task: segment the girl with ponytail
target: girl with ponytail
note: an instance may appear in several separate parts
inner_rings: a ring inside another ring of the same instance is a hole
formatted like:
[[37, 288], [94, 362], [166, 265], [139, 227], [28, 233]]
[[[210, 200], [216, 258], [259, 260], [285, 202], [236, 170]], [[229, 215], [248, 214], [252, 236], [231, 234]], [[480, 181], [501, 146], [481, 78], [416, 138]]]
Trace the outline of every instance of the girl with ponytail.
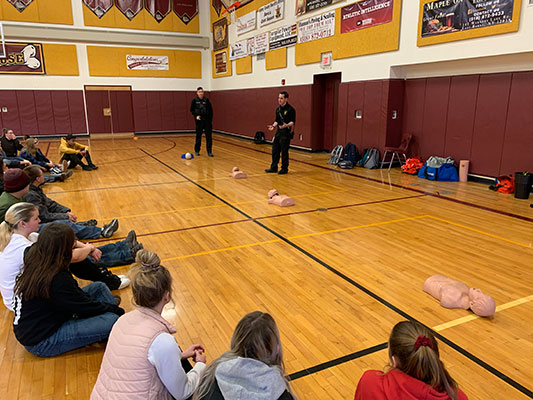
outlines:
[[373, 370], [366, 371], [361, 378], [356, 389], [355, 400], [365, 400], [369, 399], [378, 400], [408, 399], [441, 400], [467, 400], [467, 396], [459, 389], [457, 384], [447, 371], [439, 357], [438, 344], [431, 332], [423, 325], [410, 321], [402, 321], [395, 325], [391, 333], [388, 344], [391, 369], [385, 373]]
[[[172, 291], [172, 278], [168, 269], [163, 266], [157, 254], [141, 249], [136, 256], [136, 262], [132, 269], [132, 286], [133, 301], [137, 308], [121, 317], [113, 328], [108, 341], [96, 384], [91, 395], [91, 400], [103, 399], [108, 400], [188, 400], [197, 387], [201, 373], [205, 368], [206, 359], [203, 346], [196, 343], [182, 352], [173, 335], [177, 331], [161, 316], [164, 306], [171, 301]], [[188, 361], [190, 357], [195, 363], [194, 369]]]

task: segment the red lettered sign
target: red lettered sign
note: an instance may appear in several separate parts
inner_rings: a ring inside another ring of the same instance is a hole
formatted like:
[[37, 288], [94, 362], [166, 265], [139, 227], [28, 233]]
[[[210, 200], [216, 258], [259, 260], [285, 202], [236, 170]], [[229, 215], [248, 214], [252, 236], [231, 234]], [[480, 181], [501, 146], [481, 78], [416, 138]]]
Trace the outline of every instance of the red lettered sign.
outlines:
[[21, 43], [6, 43], [6, 58], [0, 58], [0, 73], [14, 73], [37, 74], [45, 74], [42, 50], [42, 45], [35, 43], [31, 44]]

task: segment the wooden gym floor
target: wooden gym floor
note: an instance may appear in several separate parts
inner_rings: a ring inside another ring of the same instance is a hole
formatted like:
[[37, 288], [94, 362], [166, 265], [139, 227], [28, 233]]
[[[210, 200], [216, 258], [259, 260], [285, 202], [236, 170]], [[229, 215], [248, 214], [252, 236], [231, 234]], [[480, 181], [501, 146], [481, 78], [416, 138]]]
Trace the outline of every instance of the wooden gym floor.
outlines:
[[[144, 247], [157, 252], [174, 276], [174, 307], [168, 307], [163, 315], [178, 328], [176, 336], [182, 347], [194, 343], [205, 344], [209, 362], [227, 349], [234, 326], [245, 313], [258, 309], [272, 314], [280, 327], [287, 370], [299, 399], [352, 399], [357, 382], [365, 369], [383, 369], [387, 363], [386, 341], [394, 323], [412, 317], [437, 331], [443, 361], [470, 399], [524, 399], [533, 397], [533, 329], [533, 212], [528, 201], [489, 191], [487, 186], [473, 183], [434, 183], [400, 174], [398, 170], [337, 170], [326, 165], [327, 155], [291, 151], [290, 174], [285, 176], [264, 174], [270, 162], [270, 147], [225, 136], [214, 136], [214, 159], [204, 154], [190, 161], [179, 159], [182, 153], [193, 149], [194, 137], [190, 135], [127, 139], [92, 139], [91, 153], [100, 170], [93, 172], [76, 171], [66, 183], [48, 184], [45, 190], [52, 198], [71, 207], [81, 220], [95, 218], [104, 223], [117, 216], [121, 226], [114, 239], [124, 238], [130, 229], [135, 229]], [[40, 359], [27, 353], [12, 335], [12, 314], [2, 307], [0, 314], [0, 399], [88, 399], [97, 376], [104, 349], [98, 344], [54, 358]], [[441, 273], [479, 288], [494, 297], [498, 306], [494, 319], [478, 318], [469, 311], [444, 309], [421, 289], [426, 277]], [[267, 191], [273, 188], [296, 199], [295, 207], [281, 208], [267, 204]], [[227, 176], [235, 164], [249, 174], [247, 180], [232, 180]], [[51, 159], [57, 159], [57, 141], [40, 143]], [[125, 309], [132, 310], [130, 288], [120, 291]], [[115, 270], [116, 274], [127, 272], [126, 266]]]

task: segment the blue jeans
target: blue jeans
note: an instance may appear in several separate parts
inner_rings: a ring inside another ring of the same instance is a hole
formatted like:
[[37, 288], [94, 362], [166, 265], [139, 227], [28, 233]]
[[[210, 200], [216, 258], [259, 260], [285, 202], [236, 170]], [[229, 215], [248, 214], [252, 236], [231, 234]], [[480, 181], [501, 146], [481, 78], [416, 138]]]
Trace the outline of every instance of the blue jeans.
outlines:
[[130, 264], [134, 262], [134, 260], [132, 256], [130, 247], [126, 241], [118, 241], [120, 242], [113, 243], [98, 247], [98, 249], [103, 253], [99, 261], [95, 263], [98, 267], [113, 267], [117, 266]]
[[69, 225], [73, 230], [75, 234], [78, 239], [99, 239], [102, 231], [102, 228], [94, 226], [85, 226], [79, 225], [68, 220], [57, 220], [49, 223], [39, 224], [39, 228], [38, 233], [48, 224], [53, 223], [65, 223]]
[[[26, 346], [27, 351], [39, 357], [50, 357], [62, 354], [67, 352], [108, 338], [112, 328], [119, 316], [110, 312], [93, 317], [84, 319], [70, 320], [66, 322], [54, 333], [49, 337], [38, 344], [33, 346]], [[115, 304], [114, 298], [107, 286], [103, 283], [99, 282], [95, 282], [81, 289], [85, 292], [95, 301], [105, 302]]]
[[14, 167], [15, 168], [19, 168], [20, 166], [20, 162], [23, 161], [24, 161], [24, 159], [20, 157], [5, 157], [3, 158], [4, 162], [8, 168]]

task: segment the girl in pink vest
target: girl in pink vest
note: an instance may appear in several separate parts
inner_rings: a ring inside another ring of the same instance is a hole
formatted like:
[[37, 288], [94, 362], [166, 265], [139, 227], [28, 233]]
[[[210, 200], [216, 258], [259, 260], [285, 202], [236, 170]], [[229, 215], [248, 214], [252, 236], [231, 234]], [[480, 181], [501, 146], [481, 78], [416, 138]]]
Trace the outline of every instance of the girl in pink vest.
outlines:
[[203, 375], [199, 387], [192, 400], [290, 400], [294, 399], [284, 373], [282, 351], [279, 332], [274, 319], [267, 313], [257, 311], [248, 314], [242, 318], [236, 327], [230, 345], [231, 349], [223, 354], [208, 367]]
[[[169, 271], [161, 265], [159, 257], [154, 253], [141, 249], [136, 256], [136, 264], [133, 269], [132, 288], [133, 300], [137, 308], [121, 317], [112, 329], [103, 359], [96, 384], [91, 395], [91, 399], [120, 400], [162, 400], [169, 399], [184, 400], [189, 398], [197, 387], [206, 361], [203, 345], [195, 344], [182, 352], [173, 335], [176, 331], [161, 315], [165, 305], [171, 301], [172, 279]], [[190, 357], [196, 363], [194, 368], [187, 362]]]
[[467, 400], [467, 396], [459, 389], [457, 384], [447, 371], [439, 357], [439, 351], [437, 342], [429, 330], [420, 324], [410, 321], [402, 321], [395, 325], [389, 339], [389, 355], [392, 368], [387, 372], [372, 370], [366, 371], [361, 378], [356, 389], [355, 400], [463, 400]]

